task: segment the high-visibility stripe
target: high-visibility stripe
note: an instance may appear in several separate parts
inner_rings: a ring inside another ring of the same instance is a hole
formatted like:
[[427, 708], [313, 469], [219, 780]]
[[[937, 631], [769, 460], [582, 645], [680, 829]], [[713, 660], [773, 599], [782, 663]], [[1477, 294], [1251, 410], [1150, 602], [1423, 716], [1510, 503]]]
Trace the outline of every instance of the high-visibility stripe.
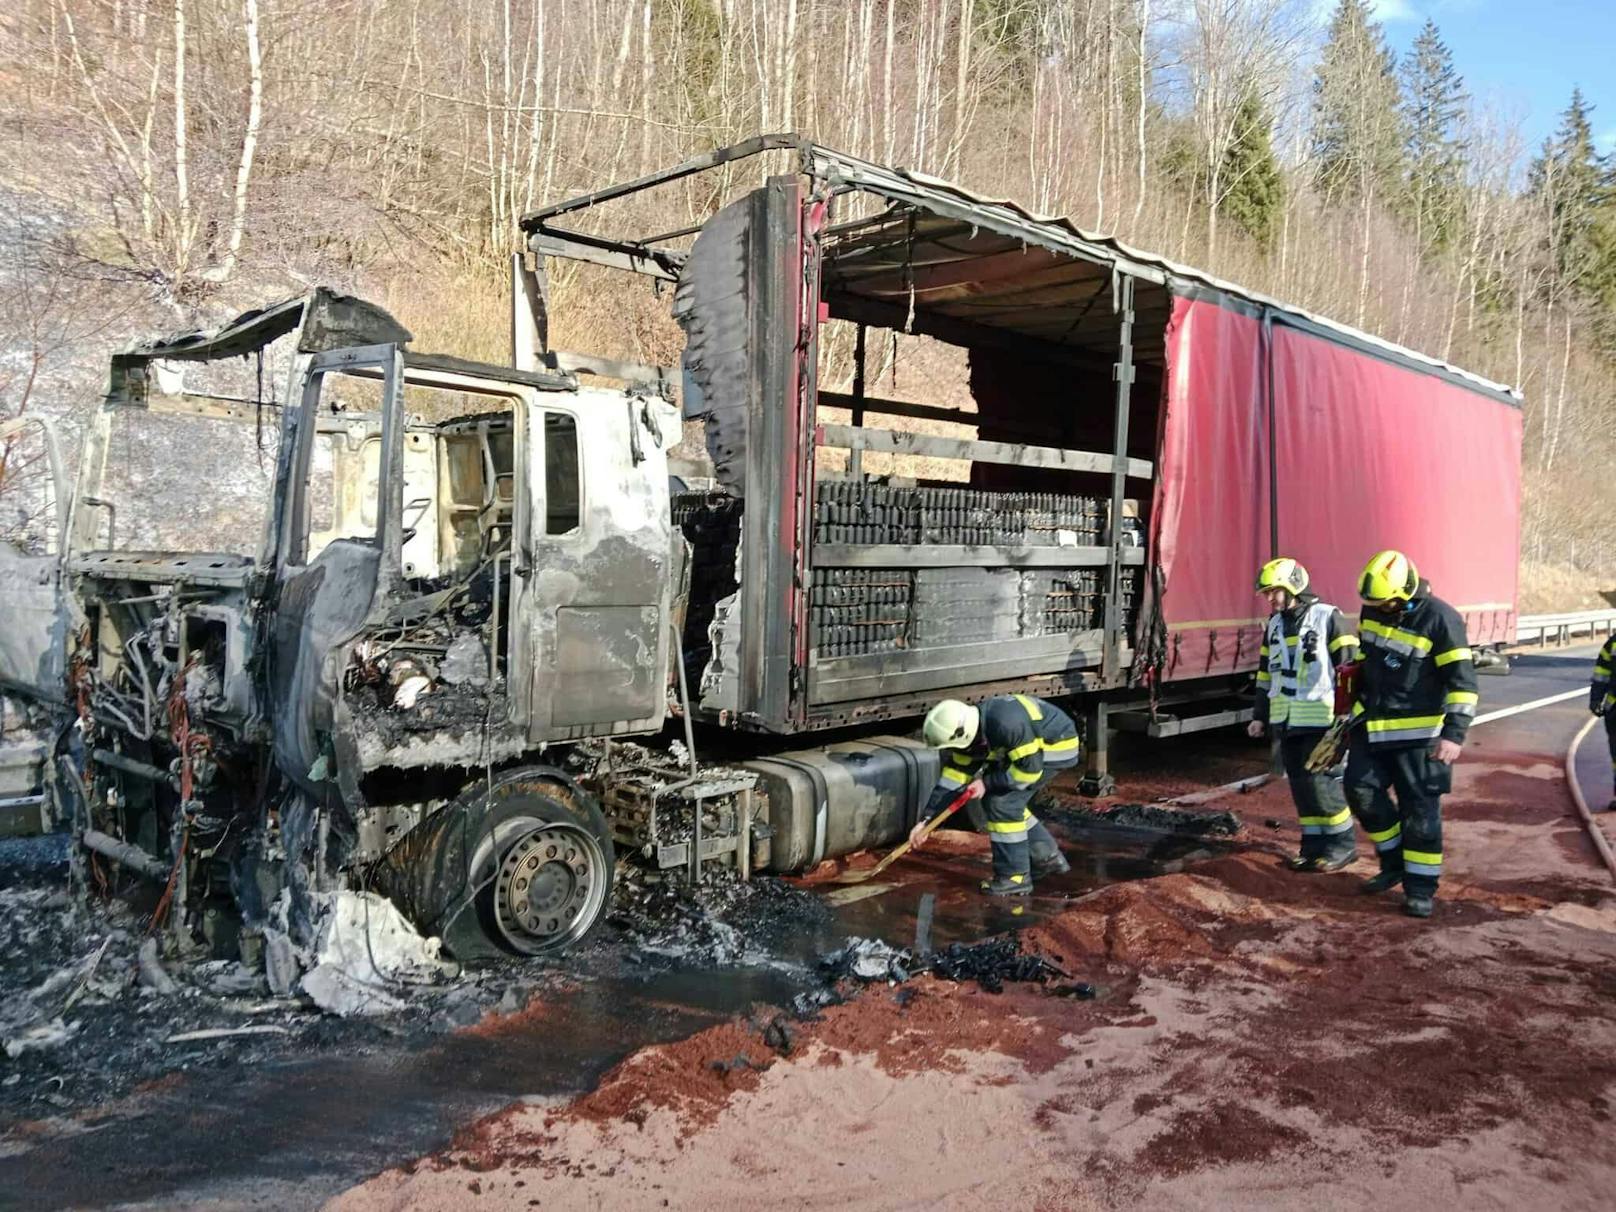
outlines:
[[972, 768], [977, 764], [976, 760], [963, 751], [955, 749], [947, 751], [947, 759], [951, 764], [963, 768]]
[[1027, 772], [1013, 765], [1008, 768], [1010, 776], [1015, 782], [1025, 785], [1037, 782], [1042, 776], [1042, 772], [1038, 771]]
[[1012, 762], [1018, 761], [1032, 754], [1039, 752], [1043, 745], [1041, 739], [1035, 739], [1013, 749], [1009, 751], [1008, 756]]
[[1347, 634], [1339, 636], [1330, 642], [1328, 651], [1335, 652], [1345, 647], [1352, 646], [1359, 646], [1359, 639], [1354, 635]]
[[1469, 647], [1452, 649], [1435, 655], [1434, 660], [1436, 666], [1441, 667], [1462, 660], [1473, 660], [1473, 652]]
[[1440, 729], [1444, 721], [1444, 715], [1428, 715], [1412, 717], [1394, 717], [1370, 720], [1367, 725], [1368, 731], [1372, 734], [1400, 731], [1419, 730], [1429, 728]]
[[1259, 655], [1263, 657], [1267, 656], [1269, 652], [1269, 646], [1265, 643], [1260, 646]]
[[1420, 740], [1437, 735], [1443, 725], [1444, 716], [1398, 716], [1390, 719], [1372, 719], [1369, 723], [1369, 740], [1378, 740]]
[[1350, 831], [1352, 827], [1350, 820], [1341, 824], [1331, 826], [1301, 825], [1301, 832], [1308, 836], [1332, 836]]
[[1602, 676], [1605, 680], [1608, 680], [1612, 671], [1610, 667], [1600, 662], [1596, 662], [1594, 669], [1596, 677]]
[[986, 831], [992, 833], [1000, 835], [1018, 833], [1024, 838], [1028, 827], [1026, 821], [986, 821], [985, 825]]
[[1062, 740], [1051, 742], [1045, 742], [1043, 746], [1045, 753], [1066, 752], [1080, 748], [1080, 740], [1076, 735]]
[[1396, 838], [1401, 834], [1401, 823], [1394, 823], [1385, 830], [1375, 831], [1366, 831], [1368, 837], [1373, 841], [1378, 842]]
[[1403, 852], [1404, 866], [1405, 870], [1412, 873], [1439, 876], [1442, 870], [1442, 854], [1438, 852], [1425, 852], [1412, 850], [1405, 848]]
[[1350, 808], [1343, 808], [1337, 813], [1326, 816], [1308, 816], [1299, 818], [1299, 824], [1306, 825], [1332, 826], [1350, 822], [1351, 818]]
[[1043, 717], [1037, 701], [1023, 694], [1013, 695], [1027, 712], [1032, 721], [1041, 721]]
[[1365, 713], [1365, 709], [1361, 702], [1354, 701], [1350, 714], [1351, 718], [1355, 719]]
[[963, 786], [971, 780], [966, 772], [947, 768], [942, 768], [940, 775], [940, 782], [946, 783], [952, 786]]
[[1266, 683], [1271, 681], [1271, 676], [1265, 669], [1257, 671], [1256, 680], [1260, 683]]
[[1444, 708], [1448, 714], [1464, 716], [1473, 716], [1476, 711], [1476, 706], [1479, 701], [1479, 695], [1474, 692], [1460, 691], [1449, 691], [1445, 697], [1444, 702]]
[[1387, 744], [1415, 740], [1426, 740], [1438, 738], [1441, 731], [1441, 725], [1407, 727], [1373, 733], [1367, 738], [1370, 744]]
[[1328, 727], [1334, 718], [1333, 703], [1316, 700], [1297, 700], [1290, 703], [1287, 722], [1294, 725]]
[[1361, 637], [1365, 643], [1375, 644], [1411, 654], [1417, 652], [1422, 655], [1429, 654], [1433, 646], [1432, 639], [1401, 628], [1392, 627], [1366, 618], [1360, 625], [1360, 630], [1365, 634]]

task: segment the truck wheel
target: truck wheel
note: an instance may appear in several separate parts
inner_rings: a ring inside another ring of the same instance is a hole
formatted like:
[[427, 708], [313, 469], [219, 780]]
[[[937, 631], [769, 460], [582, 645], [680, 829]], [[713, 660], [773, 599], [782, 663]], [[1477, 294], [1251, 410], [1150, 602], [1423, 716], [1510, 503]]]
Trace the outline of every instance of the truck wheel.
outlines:
[[525, 768], [498, 775], [491, 788], [480, 781], [406, 837], [378, 866], [374, 883], [423, 929], [440, 935], [446, 947], [459, 959], [552, 954], [580, 944], [597, 928], [609, 907], [615, 856], [608, 827], [595, 801], [563, 773], [550, 768]]

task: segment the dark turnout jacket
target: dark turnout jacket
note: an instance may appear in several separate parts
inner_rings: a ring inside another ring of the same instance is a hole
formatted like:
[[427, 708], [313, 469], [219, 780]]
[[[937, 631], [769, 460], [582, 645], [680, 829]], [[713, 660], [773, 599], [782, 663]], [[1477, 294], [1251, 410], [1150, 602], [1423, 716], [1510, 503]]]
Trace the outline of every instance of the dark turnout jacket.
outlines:
[[981, 715], [977, 736], [971, 748], [943, 750], [941, 774], [922, 815], [923, 822], [943, 810], [964, 786], [980, 775], [988, 797], [1002, 797], [1012, 806], [1024, 805], [1046, 771], [1072, 766], [1081, 759], [1081, 745], [1074, 722], [1065, 712], [1045, 700], [1025, 695], [1005, 695], [986, 699], [979, 707]]
[[1364, 606], [1358, 631], [1364, 654], [1353, 715], [1366, 729], [1368, 742], [1377, 748], [1427, 744], [1439, 738], [1463, 744], [1478, 704], [1476, 673], [1463, 619], [1454, 608], [1432, 594], [1428, 583], [1422, 579], [1407, 610], [1385, 611]]

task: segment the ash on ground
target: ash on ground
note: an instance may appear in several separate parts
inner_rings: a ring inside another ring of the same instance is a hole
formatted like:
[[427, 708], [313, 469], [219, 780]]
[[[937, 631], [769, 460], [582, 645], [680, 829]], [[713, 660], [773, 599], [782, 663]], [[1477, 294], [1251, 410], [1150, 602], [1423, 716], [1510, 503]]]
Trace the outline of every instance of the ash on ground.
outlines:
[[1045, 798], [1032, 806], [1042, 820], [1058, 822], [1069, 831], [1077, 832], [1098, 827], [1154, 833], [1180, 839], [1233, 839], [1240, 831], [1240, 821], [1232, 812], [1199, 810], [1154, 804], [1122, 803], [1099, 808], [1075, 807], [1054, 798]]
[[[821, 967], [835, 982], [854, 981], [863, 984], [879, 983], [900, 984], [923, 972], [954, 982], [975, 981], [985, 992], [998, 993], [1008, 982], [1029, 982], [1044, 985], [1055, 978], [1068, 976], [1061, 969], [1041, 957], [1023, 951], [1018, 936], [1005, 933], [973, 944], [953, 943], [941, 951], [917, 957], [910, 950], [897, 948], [877, 939], [851, 938], [842, 948], [822, 958]], [[812, 993], [799, 1001], [805, 1006], [815, 1003]]]
[[614, 886], [613, 907], [607, 919], [612, 946], [627, 945], [629, 962], [653, 962], [659, 959], [720, 965], [776, 963], [775, 950], [828, 924], [832, 911], [815, 895], [771, 877], [755, 877], [749, 882], [740, 882], [724, 867], [704, 874], [698, 887], [623, 863], [619, 865]]
[[436, 981], [394, 981], [384, 991], [397, 1006], [374, 1016], [345, 1018], [321, 1012], [306, 993], [275, 997], [264, 971], [251, 971], [235, 960], [180, 959], [159, 953], [146, 918], [119, 900], [89, 901], [69, 889], [66, 838], [0, 842], [0, 1131], [19, 1121], [82, 1111], [191, 1070], [241, 1068], [326, 1054], [348, 1056], [425, 1046], [437, 1035], [476, 1024], [489, 1014], [514, 1014], [535, 999], [592, 977], [659, 963], [721, 967], [774, 961], [766, 949], [824, 920], [829, 912], [814, 896], [767, 877], [745, 884], [716, 869], [694, 893], [631, 869], [619, 879], [615, 907], [593, 942], [581, 951], [553, 959], [512, 959], [466, 968]]

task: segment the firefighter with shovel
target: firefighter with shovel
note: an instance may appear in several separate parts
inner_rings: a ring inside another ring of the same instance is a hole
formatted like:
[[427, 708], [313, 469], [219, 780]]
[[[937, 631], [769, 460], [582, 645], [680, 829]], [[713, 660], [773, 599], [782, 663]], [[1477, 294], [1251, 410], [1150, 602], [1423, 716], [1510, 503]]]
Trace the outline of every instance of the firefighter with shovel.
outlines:
[[981, 803], [979, 811], [971, 811], [973, 822], [990, 837], [994, 877], [981, 886], [991, 896], [1023, 896], [1032, 893], [1034, 879], [1063, 874], [1071, 869], [1050, 833], [1034, 816], [1028, 804], [1036, 792], [1050, 782], [1059, 771], [1073, 767], [1081, 759], [1081, 744], [1073, 720], [1053, 704], [1032, 696], [1016, 694], [992, 697], [975, 706], [951, 699], [940, 701], [926, 716], [923, 732], [927, 743], [941, 750], [941, 776], [909, 840], [918, 849], [929, 833], [928, 824], [966, 792]]

